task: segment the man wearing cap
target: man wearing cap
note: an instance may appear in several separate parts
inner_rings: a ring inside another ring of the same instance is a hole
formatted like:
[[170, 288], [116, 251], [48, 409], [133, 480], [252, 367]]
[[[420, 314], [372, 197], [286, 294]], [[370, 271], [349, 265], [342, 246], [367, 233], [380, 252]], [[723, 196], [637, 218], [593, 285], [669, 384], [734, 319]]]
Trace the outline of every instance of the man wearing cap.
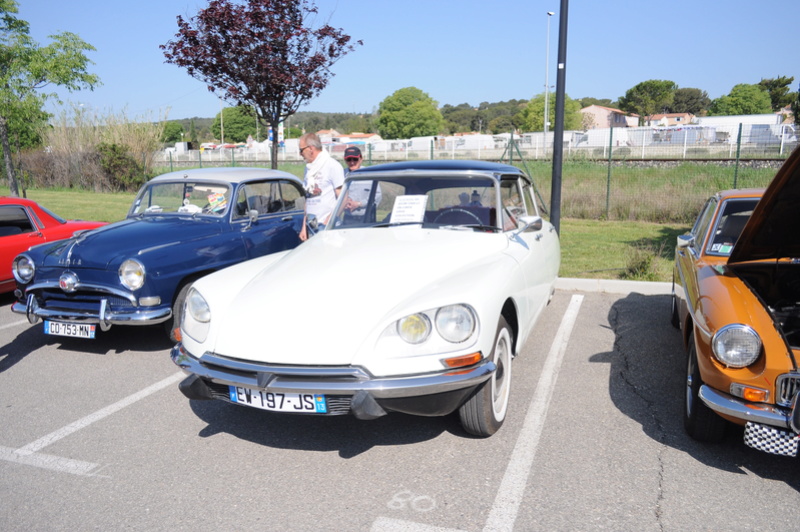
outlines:
[[298, 143], [300, 153], [307, 164], [304, 177], [304, 186], [306, 193], [305, 209], [306, 215], [299, 235], [300, 241], [308, 240], [306, 221], [308, 213], [315, 215], [320, 225], [327, 224], [332, 213], [344, 182], [344, 172], [341, 165], [331, 157], [329, 153], [323, 149], [319, 137], [313, 133], [308, 133], [301, 136]]
[[[363, 221], [372, 186], [372, 181], [353, 181], [348, 188], [348, 195], [344, 204], [346, 211], [345, 216], [345, 220], [355, 221]], [[357, 147], [351, 146], [345, 150], [344, 158], [348, 168], [348, 176], [354, 171], [361, 168], [363, 158], [361, 150]], [[379, 184], [375, 194], [374, 205], [379, 205], [382, 197]]]

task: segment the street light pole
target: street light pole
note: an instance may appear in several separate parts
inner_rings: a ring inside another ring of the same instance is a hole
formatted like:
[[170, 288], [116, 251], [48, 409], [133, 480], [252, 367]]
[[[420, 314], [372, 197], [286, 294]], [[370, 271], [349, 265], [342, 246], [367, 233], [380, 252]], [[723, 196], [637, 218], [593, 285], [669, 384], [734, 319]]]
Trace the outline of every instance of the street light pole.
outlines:
[[548, 10], [547, 15], [546, 48], [545, 89], [544, 120], [543, 133], [544, 131], [545, 136], [543, 143], [546, 150], [546, 135], [548, 130], [549, 120], [549, 64], [550, 20], [555, 13]]

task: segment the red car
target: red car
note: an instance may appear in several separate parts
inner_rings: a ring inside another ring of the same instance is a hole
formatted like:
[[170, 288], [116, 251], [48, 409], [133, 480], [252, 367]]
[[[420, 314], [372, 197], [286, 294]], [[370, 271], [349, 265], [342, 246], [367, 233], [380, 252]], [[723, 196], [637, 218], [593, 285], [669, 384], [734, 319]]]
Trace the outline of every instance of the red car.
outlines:
[[28, 199], [2, 196], [0, 200], [0, 293], [12, 292], [16, 286], [11, 269], [12, 261], [18, 254], [27, 250], [32, 246], [47, 242], [68, 238], [78, 231], [92, 229], [106, 224], [103, 222], [66, 220]]

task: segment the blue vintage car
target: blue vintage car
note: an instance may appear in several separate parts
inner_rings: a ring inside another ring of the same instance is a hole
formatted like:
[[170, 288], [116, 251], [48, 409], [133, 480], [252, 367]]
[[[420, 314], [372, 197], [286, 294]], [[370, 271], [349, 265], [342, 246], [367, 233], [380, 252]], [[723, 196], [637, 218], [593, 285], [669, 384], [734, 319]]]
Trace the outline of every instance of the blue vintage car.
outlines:
[[200, 168], [173, 172], [152, 179], [141, 188], [125, 219], [67, 240], [36, 246], [16, 257], [13, 263], [13, 273], [17, 283], [12, 311], [26, 315], [31, 324], [43, 319], [46, 334], [94, 339], [97, 327], [104, 332], [114, 325], [147, 325], [163, 323], [170, 337], [175, 341], [186, 295], [192, 283], [206, 274], [249, 259], [296, 247], [300, 242], [298, 235], [303, 221], [304, 192], [300, 180], [288, 173], [260, 168]]

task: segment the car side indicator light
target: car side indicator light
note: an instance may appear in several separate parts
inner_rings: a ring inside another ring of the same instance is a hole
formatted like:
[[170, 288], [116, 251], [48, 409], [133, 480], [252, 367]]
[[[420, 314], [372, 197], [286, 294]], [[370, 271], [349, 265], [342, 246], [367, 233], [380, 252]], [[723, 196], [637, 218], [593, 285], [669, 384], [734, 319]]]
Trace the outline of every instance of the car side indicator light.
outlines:
[[480, 352], [469, 354], [451, 358], [444, 359], [443, 362], [447, 368], [457, 368], [469, 366], [473, 365], [479, 362], [482, 358], [482, 353]]
[[736, 383], [730, 385], [730, 391], [732, 395], [740, 397], [751, 402], [768, 402], [769, 398], [769, 391]]

